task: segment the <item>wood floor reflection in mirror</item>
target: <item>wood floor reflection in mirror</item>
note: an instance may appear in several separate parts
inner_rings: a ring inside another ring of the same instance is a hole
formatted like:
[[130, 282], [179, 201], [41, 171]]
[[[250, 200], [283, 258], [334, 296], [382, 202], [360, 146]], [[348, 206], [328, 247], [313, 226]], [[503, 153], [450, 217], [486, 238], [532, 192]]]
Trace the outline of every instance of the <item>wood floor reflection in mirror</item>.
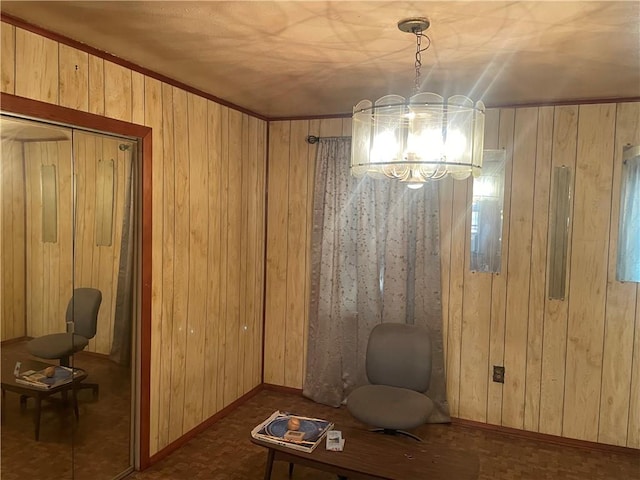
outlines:
[[[3, 480], [34, 479], [43, 480], [69, 478], [80, 480], [105, 480], [113, 478], [114, 473], [126, 470], [130, 462], [130, 448], [129, 441], [131, 400], [130, 369], [119, 365], [104, 356], [81, 351], [74, 357], [74, 366], [86, 370], [89, 374], [87, 381], [100, 383], [100, 393], [98, 398], [94, 398], [90, 390], [82, 390], [78, 392], [79, 420], [75, 420], [71, 404], [64, 406], [61, 401], [43, 402], [41, 418], [40, 439], [35, 442], [34, 433], [35, 401], [28, 398], [26, 406], [21, 406], [17, 394], [6, 391], [4, 408], [5, 414], [0, 435], [1, 476]], [[11, 367], [18, 361], [35, 358], [27, 353], [26, 340], [3, 345], [1, 349], [2, 368]]]

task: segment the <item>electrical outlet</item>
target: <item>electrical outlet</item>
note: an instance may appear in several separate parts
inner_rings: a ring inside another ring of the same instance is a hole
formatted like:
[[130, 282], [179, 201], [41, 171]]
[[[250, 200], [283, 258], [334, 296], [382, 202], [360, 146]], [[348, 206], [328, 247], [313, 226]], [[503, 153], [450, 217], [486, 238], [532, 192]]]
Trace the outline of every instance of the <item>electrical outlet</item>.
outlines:
[[504, 383], [505, 369], [503, 366], [493, 366], [493, 381], [497, 383]]

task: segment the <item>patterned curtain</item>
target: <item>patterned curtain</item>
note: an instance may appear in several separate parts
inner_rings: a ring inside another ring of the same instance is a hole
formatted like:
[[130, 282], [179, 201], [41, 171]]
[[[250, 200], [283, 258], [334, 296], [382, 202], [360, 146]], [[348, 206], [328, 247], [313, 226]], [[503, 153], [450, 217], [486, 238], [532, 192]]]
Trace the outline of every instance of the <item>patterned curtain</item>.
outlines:
[[442, 331], [438, 197], [437, 182], [427, 183], [422, 189], [412, 190], [397, 182], [355, 178], [350, 175], [350, 138], [326, 138], [320, 140], [316, 161], [312, 246], [311, 297], [307, 370], [303, 392], [309, 398], [328, 405], [339, 406], [354, 388], [367, 383], [365, 371], [365, 357], [368, 338], [374, 326], [383, 322], [403, 322], [428, 326], [432, 334], [433, 368], [430, 388], [427, 394], [436, 404], [430, 422], [445, 422], [450, 420], [446, 399]]

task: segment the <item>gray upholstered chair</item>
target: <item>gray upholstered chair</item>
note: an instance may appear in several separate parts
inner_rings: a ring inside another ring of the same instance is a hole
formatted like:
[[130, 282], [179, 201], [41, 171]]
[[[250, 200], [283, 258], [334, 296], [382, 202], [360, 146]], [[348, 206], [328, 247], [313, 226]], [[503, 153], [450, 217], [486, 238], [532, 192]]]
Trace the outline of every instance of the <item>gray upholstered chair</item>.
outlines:
[[[66, 310], [66, 321], [68, 326], [73, 325], [72, 332], [58, 333], [41, 336], [32, 340], [27, 343], [27, 349], [34, 356], [47, 359], [58, 359], [61, 366], [70, 366], [70, 356], [84, 349], [88, 344], [89, 340], [96, 335], [98, 314], [102, 299], [101, 291], [93, 288], [75, 288]], [[96, 396], [98, 392], [98, 384], [83, 383], [79, 388], [91, 388]]]
[[425, 424], [434, 407], [433, 402], [425, 394], [429, 387], [432, 367], [430, 334], [428, 328], [420, 326], [396, 323], [382, 323], [373, 328], [368, 341], [366, 356], [366, 374], [370, 384], [355, 389], [347, 398], [347, 408], [354, 417], [366, 424], [375, 427], [374, 431], [381, 431], [388, 434], [400, 433], [420, 441], [419, 437], [406, 431]]

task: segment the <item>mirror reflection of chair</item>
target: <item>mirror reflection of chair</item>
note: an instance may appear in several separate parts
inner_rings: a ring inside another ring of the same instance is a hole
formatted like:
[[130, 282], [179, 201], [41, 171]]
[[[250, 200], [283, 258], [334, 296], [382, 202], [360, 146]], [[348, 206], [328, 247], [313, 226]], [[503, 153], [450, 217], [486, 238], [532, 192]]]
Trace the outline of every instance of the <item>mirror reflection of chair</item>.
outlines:
[[424, 394], [429, 388], [432, 366], [430, 333], [427, 327], [396, 323], [384, 323], [376, 326], [371, 332], [368, 342], [366, 356], [366, 373], [370, 384], [359, 387], [350, 394], [347, 400], [347, 408], [355, 418], [368, 425], [375, 427], [373, 431], [380, 431], [387, 434], [402, 434], [421, 441], [419, 437], [406, 431], [425, 424], [434, 407], [432, 400]]
[[[88, 344], [89, 340], [96, 335], [98, 314], [102, 299], [101, 291], [93, 288], [75, 288], [67, 307], [66, 314], [67, 330], [72, 325], [72, 331], [41, 336], [32, 340], [27, 343], [27, 349], [34, 356], [46, 359], [58, 359], [62, 366], [70, 366], [70, 356], [84, 349]], [[81, 383], [75, 388], [80, 389], [91, 388], [95, 397], [100, 390], [98, 384], [90, 383]]]

